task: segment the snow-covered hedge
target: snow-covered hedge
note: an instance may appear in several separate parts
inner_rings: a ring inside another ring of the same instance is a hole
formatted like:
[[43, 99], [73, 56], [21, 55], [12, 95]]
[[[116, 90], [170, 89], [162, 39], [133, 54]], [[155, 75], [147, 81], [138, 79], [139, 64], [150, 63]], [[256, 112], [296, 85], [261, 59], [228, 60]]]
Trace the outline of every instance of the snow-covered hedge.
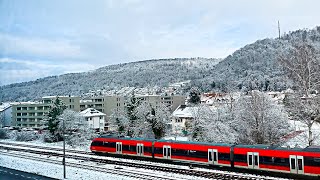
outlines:
[[35, 132], [31, 131], [20, 131], [22, 132], [17, 132], [16, 137], [16, 141], [31, 141], [39, 139], [39, 135]]
[[9, 137], [9, 131], [6, 129], [0, 129], [0, 139], [8, 139]]

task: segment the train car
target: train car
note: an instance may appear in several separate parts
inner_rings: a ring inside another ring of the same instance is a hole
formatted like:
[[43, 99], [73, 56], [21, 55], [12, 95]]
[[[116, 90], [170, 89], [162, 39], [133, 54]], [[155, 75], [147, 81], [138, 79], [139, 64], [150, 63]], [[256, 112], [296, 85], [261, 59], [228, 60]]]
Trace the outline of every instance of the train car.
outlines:
[[279, 172], [284, 173], [288, 173], [301, 175], [316, 176], [320, 175], [320, 149], [318, 148], [295, 149], [291, 149], [283, 148], [261, 145], [256, 145], [252, 146], [248, 145], [238, 145], [234, 147], [234, 167], [241, 168], [255, 169], [258, 170]]
[[154, 158], [161, 159], [168, 159], [176, 161], [181, 161], [195, 163], [200, 164], [204, 164], [224, 166], [231, 166], [230, 157], [230, 147], [233, 145], [227, 144], [219, 144], [192, 142], [182, 141], [161, 140], [154, 142]]
[[150, 140], [139, 138], [121, 138], [109, 136], [101, 136], [99, 137], [94, 139], [91, 144], [90, 148], [92, 152], [99, 153], [119, 154], [126, 155], [137, 156], [148, 157], [152, 157], [152, 145], [154, 141], [155, 140]]
[[145, 158], [149, 158], [149, 160], [176, 161], [191, 164], [197, 164], [213, 166], [221, 166], [235, 168], [244, 168], [250, 170], [256, 170], [260, 171], [285, 173], [303, 176], [316, 176], [320, 177], [320, 148], [292, 149], [283, 148], [264, 145], [246, 145], [220, 144], [197, 142], [164, 140], [143, 139], [139, 138], [122, 138], [107, 136], [101, 136], [93, 140], [90, 148], [92, 152], [99, 153], [105, 153], [118, 155], [133, 156]]

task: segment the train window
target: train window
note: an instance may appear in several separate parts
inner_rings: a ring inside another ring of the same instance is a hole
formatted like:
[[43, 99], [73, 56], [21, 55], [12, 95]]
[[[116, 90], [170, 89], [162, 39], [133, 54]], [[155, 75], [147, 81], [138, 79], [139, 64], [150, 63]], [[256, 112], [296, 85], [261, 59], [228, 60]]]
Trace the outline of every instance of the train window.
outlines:
[[302, 159], [298, 159], [298, 170], [303, 170], [302, 167]]
[[144, 149], [145, 153], [146, 152], [152, 153], [152, 148], [147, 146], [145, 146]]
[[102, 146], [107, 147], [113, 147], [113, 149], [116, 145], [116, 143], [114, 142], [104, 142], [104, 145]]
[[296, 163], [294, 158], [291, 158], [291, 169], [296, 169]]
[[258, 157], [259, 156], [255, 155], [254, 158], [255, 165], [258, 166], [258, 161], [259, 163]]
[[320, 158], [314, 158], [315, 163], [316, 162], [320, 162]]
[[310, 157], [304, 157], [304, 165], [307, 166], [313, 166], [320, 167], [320, 158], [316, 158], [312, 157], [308, 156]]
[[217, 161], [217, 152], [212, 153], [214, 154], [214, 161]]
[[154, 153], [157, 154], [162, 154], [163, 152], [162, 148], [159, 148], [155, 147], [154, 149]]
[[122, 150], [129, 151], [130, 151], [130, 145], [123, 145], [122, 148]]
[[163, 148], [163, 156], [167, 156], [167, 153], [166, 148]]
[[249, 155], [249, 165], [252, 165], [252, 155]]
[[184, 156], [188, 154], [188, 151], [187, 150], [177, 149], [172, 149], [171, 152], [172, 150], [171, 154], [173, 155], [180, 156]]
[[171, 151], [171, 150], [170, 146], [168, 149], [168, 157], [172, 156], [170, 155]]
[[213, 152], [209, 151], [209, 161], [212, 161], [212, 153]]
[[91, 144], [91, 146], [103, 146], [103, 141], [93, 141]]
[[208, 154], [207, 153], [209, 152], [199, 151], [190, 150], [189, 152], [189, 156], [192, 157], [200, 158], [207, 159]]

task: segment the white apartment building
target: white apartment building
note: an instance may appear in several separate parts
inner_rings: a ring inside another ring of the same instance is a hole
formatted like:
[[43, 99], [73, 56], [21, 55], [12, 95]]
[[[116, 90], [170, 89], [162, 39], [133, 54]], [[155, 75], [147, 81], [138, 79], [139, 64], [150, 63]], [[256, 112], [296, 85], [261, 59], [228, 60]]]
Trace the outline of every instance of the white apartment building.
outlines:
[[84, 109], [86, 110], [80, 112], [81, 116], [85, 117], [85, 118], [88, 123], [90, 128], [99, 130], [100, 132], [105, 130], [105, 116], [107, 115], [95, 109], [91, 108]]

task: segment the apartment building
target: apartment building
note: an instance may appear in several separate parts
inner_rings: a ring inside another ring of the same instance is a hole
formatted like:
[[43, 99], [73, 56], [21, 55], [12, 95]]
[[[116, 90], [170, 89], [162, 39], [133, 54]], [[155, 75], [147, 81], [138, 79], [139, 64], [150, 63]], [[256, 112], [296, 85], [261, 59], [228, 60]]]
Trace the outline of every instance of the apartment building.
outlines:
[[[110, 130], [109, 124], [108, 124], [110, 117], [114, 111], [124, 111], [125, 109], [126, 103], [129, 97], [127, 96], [113, 96], [109, 95], [107, 96], [91, 97], [80, 101], [80, 110], [82, 111], [88, 108], [93, 108], [101, 112], [106, 114], [106, 118], [105, 127], [106, 130]], [[185, 96], [167, 95], [169, 96], [159, 95], [136, 95], [136, 98], [141, 102], [146, 102], [157, 108], [158, 107], [162, 104], [168, 107], [171, 112], [173, 112], [179, 105], [184, 104], [185, 104]]]
[[11, 103], [12, 105], [12, 126], [19, 127], [24, 127], [37, 128], [41, 127], [42, 123], [42, 121], [46, 116], [50, 109], [54, 101], [58, 98], [67, 106], [67, 108], [71, 109], [78, 112], [80, 111], [80, 99], [79, 97], [69, 96], [46, 96], [41, 99], [41, 101], [37, 102], [21, 102]]
[[0, 128], [5, 127], [11, 126], [12, 115], [11, 111], [12, 113], [12, 108], [10, 103], [0, 103]]

